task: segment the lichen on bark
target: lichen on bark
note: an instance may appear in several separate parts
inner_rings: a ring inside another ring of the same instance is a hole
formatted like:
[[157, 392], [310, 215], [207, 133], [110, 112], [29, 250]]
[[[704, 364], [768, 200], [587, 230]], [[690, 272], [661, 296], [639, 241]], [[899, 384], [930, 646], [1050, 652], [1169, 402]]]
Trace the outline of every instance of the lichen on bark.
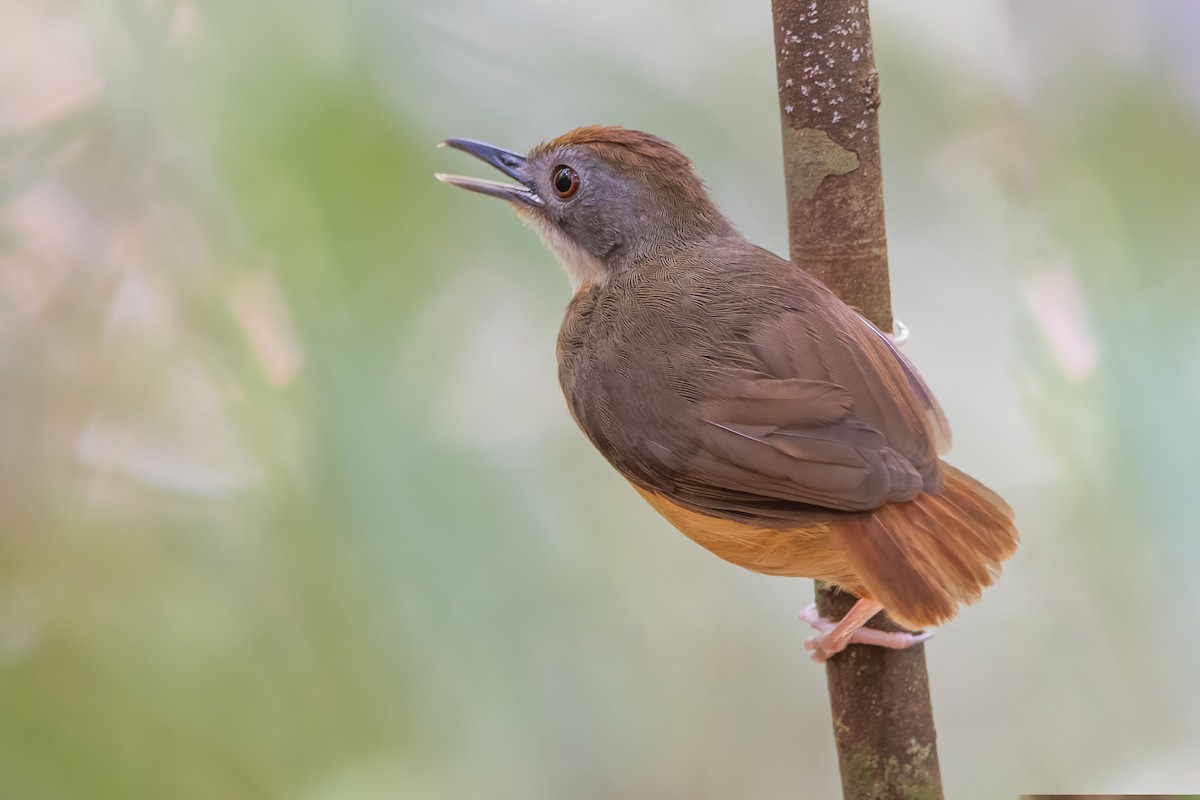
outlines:
[[809, 199], [814, 195], [826, 177], [844, 175], [859, 168], [859, 162], [857, 154], [840, 146], [824, 131], [813, 128], [796, 129], [785, 126], [783, 131], [785, 170], [794, 184], [794, 191], [802, 198]]

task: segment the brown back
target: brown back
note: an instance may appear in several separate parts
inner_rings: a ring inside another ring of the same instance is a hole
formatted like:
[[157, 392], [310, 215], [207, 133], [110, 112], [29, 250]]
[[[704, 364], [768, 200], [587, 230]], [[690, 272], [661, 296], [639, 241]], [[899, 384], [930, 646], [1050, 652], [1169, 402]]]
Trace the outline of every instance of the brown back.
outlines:
[[572, 413], [588, 437], [618, 470], [640, 487], [659, 493], [687, 508], [726, 518], [773, 522], [781, 527], [851, 516], [940, 487], [942, 481], [937, 455], [947, 447], [950, 434], [936, 402], [917, 374], [880, 333], [805, 272], [734, 234], [692, 243], [688, 248], [611, 275], [606, 285], [584, 288], [570, 304], [559, 338], [560, 379]]

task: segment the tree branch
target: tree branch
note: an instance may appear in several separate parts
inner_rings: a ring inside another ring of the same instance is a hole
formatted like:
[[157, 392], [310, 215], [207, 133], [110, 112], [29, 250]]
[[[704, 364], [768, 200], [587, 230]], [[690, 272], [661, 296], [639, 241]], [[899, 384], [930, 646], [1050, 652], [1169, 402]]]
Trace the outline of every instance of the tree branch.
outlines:
[[[887, 259], [877, 112], [879, 106], [878, 75], [874, 67], [867, 0], [773, 0], [773, 8], [792, 262], [812, 273], [885, 332], [893, 326]], [[825, 663], [844, 795], [847, 800], [881, 800], [885, 798], [943, 798], [923, 644], [904, 651], [854, 645]], [[853, 596], [817, 584], [817, 610], [828, 619], [840, 619], [854, 602]], [[868, 626], [894, 630], [900, 629], [881, 613]]]

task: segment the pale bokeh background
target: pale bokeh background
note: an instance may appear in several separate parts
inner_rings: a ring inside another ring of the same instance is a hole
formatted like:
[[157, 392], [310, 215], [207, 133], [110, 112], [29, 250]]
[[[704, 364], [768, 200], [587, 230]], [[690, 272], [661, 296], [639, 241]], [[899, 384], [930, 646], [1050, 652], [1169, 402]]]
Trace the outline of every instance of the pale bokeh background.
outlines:
[[[583, 123], [620, 123], [657, 132], [689, 152], [721, 205], [754, 241], [787, 251], [768, 2], [414, 2], [4, 0], [0, 15], [0, 797], [24, 798], [828, 798], [839, 792], [822, 668], [808, 663], [794, 612], [811, 598], [810, 584], [745, 574], [701, 551], [655, 517], [574, 431], [555, 385], [553, 343], [568, 287], [549, 255], [501, 204], [435, 183], [434, 170], [488, 173], [465, 155], [433, 148], [443, 136], [468, 136], [519, 149]], [[1200, 786], [1200, 534], [1200, 7], [1187, 3], [874, 1], [894, 304], [914, 335], [908, 350], [942, 400], [958, 436], [952, 459], [1001, 491], [1015, 506], [1026, 542], [1000, 584], [928, 646], [947, 795], [989, 799], [1036, 791], [1179, 791]]]

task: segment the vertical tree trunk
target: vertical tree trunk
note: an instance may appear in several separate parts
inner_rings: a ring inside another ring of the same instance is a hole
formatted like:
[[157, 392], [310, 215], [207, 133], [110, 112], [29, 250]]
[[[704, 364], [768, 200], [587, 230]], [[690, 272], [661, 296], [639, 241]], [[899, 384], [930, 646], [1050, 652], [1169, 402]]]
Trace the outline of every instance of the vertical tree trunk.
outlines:
[[[890, 332], [893, 325], [888, 274], [877, 112], [879, 106], [878, 75], [874, 67], [867, 0], [773, 0], [773, 8], [792, 263], [811, 272], [881, 329]], [[826, 664], [834, 727], [844, 793], [846, 800], [884, 800], [888, 798], [942, 798], [942, 790], [923, 644], [899, 651], [853, 644]], [[817, 584], [817, 607], [825, 618], [840, 620], [855, 599]], [[899, 629], [881, 613], [868, 626]]]

